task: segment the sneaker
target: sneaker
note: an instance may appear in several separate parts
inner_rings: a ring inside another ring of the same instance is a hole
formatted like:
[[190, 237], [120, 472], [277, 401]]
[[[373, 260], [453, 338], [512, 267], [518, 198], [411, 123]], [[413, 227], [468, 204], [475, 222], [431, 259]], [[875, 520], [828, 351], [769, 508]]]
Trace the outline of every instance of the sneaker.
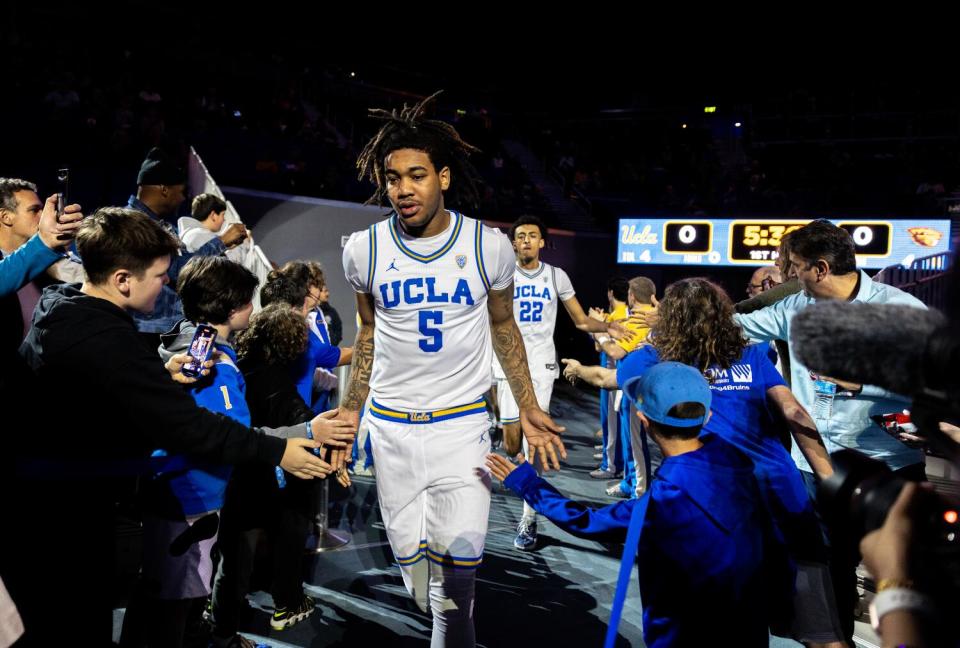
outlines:
[[597, 468], [596, 470], [590, 471], [589, 476], [594, 479], [613, 479], [617, 477], [617, 474], [613, 471], [606, 469]]
[[608, 496], [614, 497], [622, 499], [630, 499], [630, 494], [624, 492], [621, 488], [619, 482], [609, 487], [605, 491]]
[[517, 535], [514, 541], [514, 545], [518, 550], [525, 551], [531, 551], [536, 548], [537, 538], [537, 523], [534, 519], [533, 521], [521, 520], [517, 528]]
[[593, 459], [598, 461], [603, 459], [604, 455], [600, 452], [598, 452], [593, 454]]
[[312, 597], [304, 595], [300, 605], [295, 608], [290, 608], [280, 607], [276, 609], [272, 617], [270, 625], [275, 630], [282, 630], [295, 624], [304, 619], [314, 612], [316, 603]]
[[597, 451], [602, 451], [604, 448], [605, 447], [601, 444], [596, 444], [593, 448]]

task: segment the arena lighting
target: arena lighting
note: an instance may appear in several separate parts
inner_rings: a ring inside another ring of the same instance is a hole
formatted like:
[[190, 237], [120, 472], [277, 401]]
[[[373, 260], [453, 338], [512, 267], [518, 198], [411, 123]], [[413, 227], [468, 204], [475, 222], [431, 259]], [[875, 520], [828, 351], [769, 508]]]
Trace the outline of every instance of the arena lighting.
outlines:
[[958, 512], [954, 510], [949, 510], [944, 512], [944, 520], [949, 524], [953, 524], [957, 522], [958, 518]]
[[687, 128], [687, 124], [685, 122], [683, 125], [682, 123], [682, 128], [685, 129]]
[[350, 72], [349, 76], [352, 78], [354, 78], [356, 75], [356, 73], [354, 72]]
[[735, 122], [734, 126], [736, 127], [734, 128], [740, 128], [742, 124], [740, 123], [742, 122]]
[[708, 106], [704, 108], [704, 113], [715, 113], [716, 111], [716, 106]]

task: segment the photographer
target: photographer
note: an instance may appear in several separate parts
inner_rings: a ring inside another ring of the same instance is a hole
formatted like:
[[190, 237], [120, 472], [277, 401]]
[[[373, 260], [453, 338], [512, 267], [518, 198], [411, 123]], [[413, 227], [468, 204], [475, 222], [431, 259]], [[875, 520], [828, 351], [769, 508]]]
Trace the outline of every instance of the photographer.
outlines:
[[[872, 621], [885, 647], [908, 646], [919, 648], [928, 645], [924, 626], [930, 611], [929, 603], [924, 596], [913, 590], [909, 557], [914, 524], [911, 514], [923, 486], [911, 483], [905, 485], [893, 506], [889, 511], [882, 527], [864, 536], [860, 543], [860, 551], [868, 570], [878, 584], [878, 593], [871, 610]], [[881, 596], [892, 602], [879, 613]]]

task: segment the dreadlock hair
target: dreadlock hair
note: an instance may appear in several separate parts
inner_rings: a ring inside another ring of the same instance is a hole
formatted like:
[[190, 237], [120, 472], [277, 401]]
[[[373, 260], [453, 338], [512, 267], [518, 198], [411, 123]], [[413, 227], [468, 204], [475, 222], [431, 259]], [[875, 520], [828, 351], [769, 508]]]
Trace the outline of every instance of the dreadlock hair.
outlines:
[[446, 193], [446, 197], [451, 204], [472, 207], [479, 205], [479, 185], [482, 181], [477, 171], [468, 160], [469, 155], [480, 150], [463, 140], [453, 126], [440, 120], [426, 119], [423, 115], [426, 109], [442, 91], [438, 91], [411, 107], [405, 104], [401, 110], [369, 109], [369, 116], [384, 123], [363, 149], [357, 159], [358, 179], [368, 178], [378, 189], [365, 204], [387, 204], [387, 196], [384, 163], [386, 156], [397, 149], [412, 149], [426, 152], [437, 172], [448, 166], [454, 179]]

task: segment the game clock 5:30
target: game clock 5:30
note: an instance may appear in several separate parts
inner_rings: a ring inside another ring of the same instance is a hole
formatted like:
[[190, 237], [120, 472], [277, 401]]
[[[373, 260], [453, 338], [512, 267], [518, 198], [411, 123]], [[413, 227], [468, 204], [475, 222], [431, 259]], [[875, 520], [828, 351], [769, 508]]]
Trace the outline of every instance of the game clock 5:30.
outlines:
[[[810, 221], [751, 221], [733, 221], [730, 226], [729, 237], [729, 260], [735, 263], [752, 263], [774, 260], [776, 249], [785, 235], [802, 227]], [[892, 226], [890, 222], [849, 220], [837, 222], [838, 226], [846, 230], [852, 237], [856, 256], [877, 257], [884, 257], [890, 254], [892, 242]]]
[[769, 261], [774, 259], [776, 250], [785, 235], [802, 227], [809, 221], [733, 221], [730, 226], [729, 237], [729, 258], [731, 262], [748, 263], [755, 263], [759, 261]]

